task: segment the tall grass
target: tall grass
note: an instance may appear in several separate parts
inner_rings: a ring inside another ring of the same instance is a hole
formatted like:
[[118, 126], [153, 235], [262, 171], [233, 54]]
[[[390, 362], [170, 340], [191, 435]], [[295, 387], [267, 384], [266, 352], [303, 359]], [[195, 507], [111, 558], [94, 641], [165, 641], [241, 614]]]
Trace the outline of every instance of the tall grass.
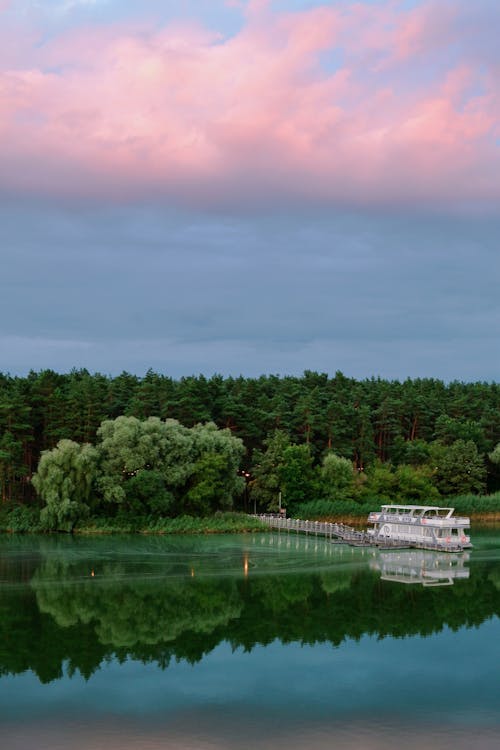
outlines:
[[207, 517], [179, 516], [175, 518], [160, 518], [152, 516], [124, 516], [113, 518], [99, 518], [87, 519], [75, 527], [75, 533], [87, 534], [98, 533], [134, 533], [183, 534], [232, 533], [250, 532], [268, 530], [267, 526], [257, 519], [240, 513], [228, 512], [217, 512], [213, 516]]
[[500, 513], [500, 491], [493, 494], [481, 496], [472, 494], [468, 494], [449, 498], [443, 498], [438, 505], [454, 507], [457, 512], [462, 513], [476, 513], [480, 514], [485, 513]]
[[293, 516], [311, 520], [319, 518], [332, 517], [367, 516], [370, 511], [376, 510], [380, 503], [378, 501], [359, 503], [352, 500], [338, 500], [336, 501], [324, 500], [311, 501], [295, 506]]
[[[378, 510], [384, 501], [374, 498], [362, 503], [346, 500], [333, 501], [325, 500], [317, 500], [300, 504], [294, 508], [293, 516], [312, 520], [330, 517], [366, 517], [369, 512]], [[455, 508], [456, 512], [470, 515], [477, 514], [500, 513], [500, 491], [491, 495], [480, 496], [472, 494], [442, 498], [437, 502], [428, 504]]]

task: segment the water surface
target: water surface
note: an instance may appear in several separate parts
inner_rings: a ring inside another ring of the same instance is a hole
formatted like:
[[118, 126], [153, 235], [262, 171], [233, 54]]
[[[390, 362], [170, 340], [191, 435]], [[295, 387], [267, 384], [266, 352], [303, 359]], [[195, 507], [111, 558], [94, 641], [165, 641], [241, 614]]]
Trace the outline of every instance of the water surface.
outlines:
[[320, 539], [281, 534], [198, 537], [0, 537], [0, 734], [3, 748], [143, 749], [176, 748], [402, 748], [491, 748], [500, 746], [499, 667], [500, 619], [500, 530], [473, 530], [475, 549], [461, 556], [405, 550], [385, 553], [331, 544]]

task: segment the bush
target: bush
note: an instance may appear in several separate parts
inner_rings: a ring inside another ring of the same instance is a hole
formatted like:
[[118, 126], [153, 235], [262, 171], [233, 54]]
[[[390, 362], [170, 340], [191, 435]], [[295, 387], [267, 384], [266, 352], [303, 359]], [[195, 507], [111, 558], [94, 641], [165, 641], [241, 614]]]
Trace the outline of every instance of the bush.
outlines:
[[2, 509], [0, 513], [0, 531], [14, 532], [18, 533], [37, 532], [43, 531], [43, 527], [40, 521], [40, 513], [38, 508], [21, 505], [16, 505], [12, 506], [7, 506]]

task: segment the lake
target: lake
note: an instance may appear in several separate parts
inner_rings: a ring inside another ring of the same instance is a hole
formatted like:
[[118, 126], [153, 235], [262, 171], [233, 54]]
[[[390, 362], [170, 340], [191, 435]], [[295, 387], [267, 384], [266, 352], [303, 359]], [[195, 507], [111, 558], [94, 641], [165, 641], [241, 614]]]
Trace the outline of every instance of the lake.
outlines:
[[410, 550], [384, 552], [332, 544], [320, 538], [281, 534], [191, 537], [131, 537], [0, 536], [0, 734], [2, 750], [102, 750], [164, 750], [277, 748], [397, 750], [418, 748], [479, 750], [500, 747], [499, 653], [500, 635], [500, 528], [472, 528], [473, 551], [456, 555]]

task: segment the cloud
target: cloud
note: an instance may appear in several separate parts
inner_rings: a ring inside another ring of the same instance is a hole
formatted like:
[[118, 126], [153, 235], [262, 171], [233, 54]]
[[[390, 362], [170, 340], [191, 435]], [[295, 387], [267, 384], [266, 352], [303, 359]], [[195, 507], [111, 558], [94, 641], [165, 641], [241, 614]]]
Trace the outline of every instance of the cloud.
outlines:
[[[466, 2], [428, 2], [409, 8], [398, 2], [323, 5], [292, 13], [272, 11], [272, 3], [257, 0], [247, 5], [245, 26], [229, 38], [193, 22], [172, 22], [162, 28], [136, 21], [70, 29], [35, 44], [33, 28], [15, 26], [16, 48], [6, 46], [0, 71], [0, 191], [11, 194], [46, 194], [119, 200], [160, 198], [183, 205], [237, 207], [300, 204], [339, 205], [415, 204], [431, 206], [497, 206], [500, 198], [500, 97], [497, 89], [500, 55], [489, 47], [482, 55], [480, 41], [500, 21], [500, 10], [489, 2], [479, 2], [476, 27], [463, 26], [469, 11]], [[324, 65], [324, 56], [334, 52], [340, 61], [333, 71]]]
[[492, 379], [497, 377], [499, 362], [498, 332], [500, 328], [498, 246], [500, 219], [488, 217], [421, 217], [332, 212], [262, 217], [235, 217], [167, 211], [161, 207], [108, 207], [75, 211], [45, 204], [41, 206], [0, 205], [0, 246], [2, 250], [2, 294], [0, 298], [0, 371], [18, 372], [48, 366], [65, 370], [77, 365], [117, 373], [124, 368], [142, 373], [150, 366], [177, 375], [193, 372], [258, 375], [262, 372], [300, 372], [307, 368], [333, 372], [338, 368], [358, 377], [380, 374], [389, 377], [424, 376], [466, 379]]
[[78, 8], [92, 8], [92, 7], [105, 5], [111, 0], [58, 0], [48, 3], [41, 0], [33, 4], [47, 13], [66, 13]]

